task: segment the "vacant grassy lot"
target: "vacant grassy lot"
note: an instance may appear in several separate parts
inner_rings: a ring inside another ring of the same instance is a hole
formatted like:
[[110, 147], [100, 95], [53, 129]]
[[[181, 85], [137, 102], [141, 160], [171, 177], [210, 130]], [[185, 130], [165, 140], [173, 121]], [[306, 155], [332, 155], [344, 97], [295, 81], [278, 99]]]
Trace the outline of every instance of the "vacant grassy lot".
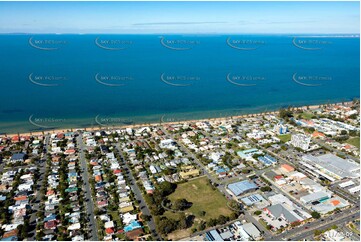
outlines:
[[[190, 229], [197, 227], [201, 220], [207, 221], [212, 218], [217, 218], [221, 215], [228, 216], [232, 214], [232, 212], [227, 206], [227, 199], [217, 190], [213, 190], [211, 186], [208, 182], [208, 178], [204, 177], [201, 177], [182, 184], [179, 184], [175, 192], [167, 197], [173, 202], [178, 199], [185, 198], [188, 202], [192, 202], [192, 206], [184, 211], [187, 215], [191, 214], [195, 216], [193, 226], [187, 229], [183, 230], [177, 230], [167, 235], [168, 240], [178, 240], [184, 238], [188, 236], [192, 233]], [[176, 220], [180, 220], [180, 213], [174, 213], [170, 211], [166, 211], [163, 215], [167, 217]], [[200, 211], [206, 211], [204, 216], [201, 215]]]
[[314, 114], [307, 112], [303, 112], [301, 115], [302, 118], [308, 120], [313, 119], [311, 118], [315, 115]]
[[360, 148], [360, 137], [353, 137], [355, 138], [351, 138], [346, 141], [346, 143], [350, 144], [356, 147]]
[[[206, 220], [206, 221], [212, 218], [217, 218], [221, 215], [228, 216], [232, 214], [232, 212], [227, 206], [227, 199], [217, 190], [213, 190], [206, 177], [201, 177], [182, 184], [179, 184], [175, 192], [171, 194], [168, 198], [173, 202], [178, 199], [185, 198], [189, 202], [193, 203], [191, 207], [184, 212], [188, 213], [193, 214], [196, 218]], [[200, 211], [204, 211], [206, 212], [204, 216], [200, 216]], [[177, 215], [169, 216], [175, 218]]]
[[280, 135], [276, 136], [281, 140], [281, 142], [285, 143], [291, 140], [291, 134], [282, 134], [284, 135]]

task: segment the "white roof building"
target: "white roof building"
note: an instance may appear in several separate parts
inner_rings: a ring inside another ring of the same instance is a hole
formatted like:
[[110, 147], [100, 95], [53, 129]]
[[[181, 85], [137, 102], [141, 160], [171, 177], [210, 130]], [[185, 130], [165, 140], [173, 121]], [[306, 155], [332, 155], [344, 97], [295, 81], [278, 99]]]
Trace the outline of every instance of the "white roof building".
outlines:
[[311, 137], [307, 135], [301, 134], [295, 134], [291, 136], [291, 140], [290, 143], [295, 147], [301, 148], [303, 150], [308, 150], [310, 145]]
[[109, 221], [105, 223], [104, 226], [106, 229], [109, 228], [113, 228], [114, 226], [114, 222], [113, 221]]
[[136, 220], [137, 219], [137, 215], [135, 214], [133, 215], [129, 213], [126, 213], [122, 215], [122, 219], [123, 223], [127, 225], [132, 221]]
[[247, 223], [242, 225], [243, 229], [245, 230], [247, 234], [251, 236], [254, 240], [255, 239], [261, 236], [261, 234], [258, 228], [252, 223]]

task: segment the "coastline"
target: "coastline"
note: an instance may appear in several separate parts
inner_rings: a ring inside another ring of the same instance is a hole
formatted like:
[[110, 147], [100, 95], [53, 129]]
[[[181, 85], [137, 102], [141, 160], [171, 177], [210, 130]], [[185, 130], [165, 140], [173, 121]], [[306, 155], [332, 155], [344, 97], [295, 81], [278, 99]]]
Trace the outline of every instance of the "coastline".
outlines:
[[[177, 121], [161, 122], [156, 122], [147, 124], [145, 123], [134, 124], [114, 126], [110, 127], [105, 126], [103, 127], [96, 127], [74, 128], [52, 129], [40, 131], [30, 132], [18, 133], [0, 134], [0, 138], [2, 137], [25, 136], [40, 136], [49, 134], [62, 133], [72, 130], [95, 131], [112, 129], [137, 128], [148, 126], [168, 125], [172, 125], [177, 124], [188, 122], [193, 122], [216, 121], [223, 121], [231, 119], [235, 119], [246, 118], [252, 115], [258, 115], [266, 113], [269, 114], [278, 114], [279, 111], [271, 111], [267, 112], [252, 113], [234, 116], [228, 116], [213, 118], [209, 118], [197, 119]], [[307, 109], [307, 107], [310, 109], [316, 109], [325, 104], [319, 104], [315, 105], [311, 105], [295, 106], [292, 108], [301, 109]], [[337, 102], [328, 104], [332, 105], [337, 105], [342, 103], [340, 102]], [[352, 101], [344, 102], [346, 104], [352, 103]]]

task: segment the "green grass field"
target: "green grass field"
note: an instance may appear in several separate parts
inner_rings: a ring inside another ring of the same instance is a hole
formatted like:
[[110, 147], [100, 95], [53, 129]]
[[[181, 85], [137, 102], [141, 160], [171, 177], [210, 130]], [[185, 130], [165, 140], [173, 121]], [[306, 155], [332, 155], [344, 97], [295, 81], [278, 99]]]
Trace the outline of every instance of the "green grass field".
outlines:
[[307, 112], [303, 112], [301, 115], [302, 118], [308, 120], [313, 119], [311, 118], [315, 115], [314, 114]]
[[360, 148], [360, 137], [353, 137], [355, 138], [350, 138], [347, 140], [345, 142], [354, 146]]
[[[196, 218], [203, 219], [207, 221], [211, 218], [217, 218], [221, 215], [228, 216], [232, 214], [232, 212], [227, 206], [227, 199], [217, 190], [213, 190], [206, 177], [202, 177], [187, 182], [182, 184], [179, 184], [175, 192], [167, 197], [173, 202], [177, 199], [185, 198], [188, 201], [193, 203], [191, 207], [184, 212], [193, 214]], [[172, 218], [177, 218], [178, 215], [169, 211], [164, 214]], [[200, 215], [200, 211], [205, 211], [206, 213], [202, 218]]]
[[291, 134], [282, 134], [284, 135], [280, 135], [276, 136], [281, 140], [281, 142], [285, 143], [291, 140]]

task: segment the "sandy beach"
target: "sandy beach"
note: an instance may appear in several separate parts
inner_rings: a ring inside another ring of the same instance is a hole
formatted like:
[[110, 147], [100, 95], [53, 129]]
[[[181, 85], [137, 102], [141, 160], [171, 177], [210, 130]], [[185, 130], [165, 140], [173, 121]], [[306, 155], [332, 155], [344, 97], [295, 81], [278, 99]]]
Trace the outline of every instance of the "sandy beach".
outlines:
[[[246, 118], [253, 115], [259, 115], [264, 114], [264, 112], [260, 113], [252, 113], [236, 116], [229, 116], [216, 118], [198, 119], [182, 121], [159, 122], [147, 124], [143, 123], [127, 125], [114, 126], [108, 127], [97, 127], [75, 128], [71, 129], [67, 128], [61, 129], [48, 130], [32, 132], [19, 133], [15, 133], [0, 135], [0, 137], [10, 137], [19, 135], [20, 136], [40, 136], [50, 134], [68, 132], [71, 130], [76, 131], [76, 130], [91, 131], [108, 130], [130, 128], [138, 128], [148, 126], [156, 126], [161, 124], [164, 125], [171, 125], [183, 123], [199, 122], [210, 121], [223, 121], [231, 119], [239, 119]], [[325, 104], [320, 104], [318, 105], [311, 105], [295, 107], [293, 108], [300, 109], [316, 109]], [[266, 114], [278, 114], [279, 111], [271, 111]], [[334, 103], [330, 105], [338, 105], [342, 103]], [[344, 102], [344, 104], [348, 104], [353, 102]]]

